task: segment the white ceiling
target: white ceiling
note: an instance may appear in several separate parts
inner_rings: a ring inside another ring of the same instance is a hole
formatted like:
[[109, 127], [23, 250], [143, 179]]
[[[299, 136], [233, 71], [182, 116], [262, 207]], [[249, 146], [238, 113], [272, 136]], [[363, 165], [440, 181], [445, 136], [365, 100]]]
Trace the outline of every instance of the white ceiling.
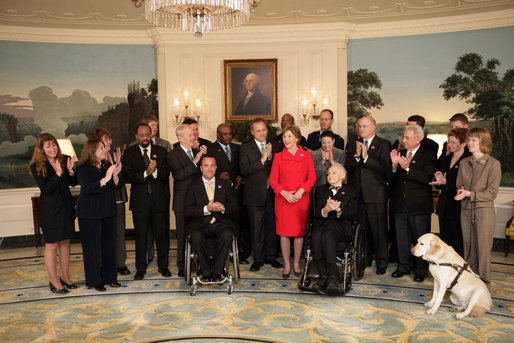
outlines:
[[[248, 25], [265, 25], [332, 22], [345, 22], [357, 24], [444, 17], [467, 14], [474, 14], [514, 9], [514, 0], [411, 0], [407, 1], [395, 0], [263, 0], [252, 17]], [[0, 25], [64, 28], [111, 29], [144, 29], [152, 27], [144, 20], [144, 6], [136, 9], [131, 0], [0, 0]]]

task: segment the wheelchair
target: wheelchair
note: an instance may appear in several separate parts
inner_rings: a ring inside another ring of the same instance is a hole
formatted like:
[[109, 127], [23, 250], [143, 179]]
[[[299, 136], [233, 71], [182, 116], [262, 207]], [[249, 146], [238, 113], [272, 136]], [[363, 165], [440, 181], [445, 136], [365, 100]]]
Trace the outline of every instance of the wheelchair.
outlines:
[[[220, 285], [226, 284], [226, 288], [227, 294], [232, 294], [235, 285], [239, 280], [240, 275], [238, 249], [237, 238], [234, 234], [232, 237], [232, 243], [225, 266], [225, 269], [221, 280], [217, 281], [203, 281], [200, 276], [200, 266], [197, 254], [193, 250], [191, 240], [191, 235], [187, 233], [185, 249], [185, 280], [188, 285], [191, 285], [190, 292], [191, 297], [195, 295], [200, 285], [211, 285], [215, 284]], [[214, 259], [214, 253], [216, 250], [216, 241], [210, 237], [207, 241], [208, 246], [213, 253], [210, 257], [212, 262]], [[231, 260], [233, 267], [233, 274], [230, 273], [230, 264]], [[195, 275], [193, 275], [193, 263], [195, 267]]]
[[[366, 253], [367, 245], [365, 231], [357, 221], [353, 219], [352, 224], [352, 237], [351, 241], [337, 243], [336, 263], [338, 271], [338, 280], [339, 290], [335, 295], [343, 295], [347, 293], [351, 290], [352, 282], [352, 278], [356, 281], [360, 280], [364, 273], [366, 266]], [[309, 229], [309, 233], [306, 237], [304, 252], [306, 262], [305, 267], [298, 281], [298, 288], [303, 291], [317, 292], [312, 287], [315, 282], [320, 278], [317, 265], [313, 260], [313, 251], [311, 241], [312, 223]]]

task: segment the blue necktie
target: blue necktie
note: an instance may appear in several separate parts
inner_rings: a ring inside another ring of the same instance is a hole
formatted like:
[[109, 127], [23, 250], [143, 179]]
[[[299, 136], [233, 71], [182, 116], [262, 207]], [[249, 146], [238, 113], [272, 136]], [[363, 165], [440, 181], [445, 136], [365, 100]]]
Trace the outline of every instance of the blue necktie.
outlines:
[[189, 151], [188, 149], [187, 154], [189, 157], [192, 162], [194, 159], [193, 155], [190, 149]]

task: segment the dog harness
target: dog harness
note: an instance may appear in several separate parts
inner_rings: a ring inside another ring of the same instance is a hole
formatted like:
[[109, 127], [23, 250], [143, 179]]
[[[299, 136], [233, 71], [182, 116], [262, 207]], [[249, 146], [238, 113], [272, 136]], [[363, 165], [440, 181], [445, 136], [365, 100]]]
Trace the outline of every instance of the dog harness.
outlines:
[[458, 273], [457, 274], [451, 284], [448, 290], [451, 290], [458, 282], [458, 280], [464, 271], [467, 271], [476, 277], [480, 278], [479, 277], [478, 275], [468, 269], [468, 264], [466, 263], [462, 266], [456, 264], [446, 263], [440, 263], [430, 262], [430, 264], [432, 264], [440, 266], [446, 266], [454, 268]]

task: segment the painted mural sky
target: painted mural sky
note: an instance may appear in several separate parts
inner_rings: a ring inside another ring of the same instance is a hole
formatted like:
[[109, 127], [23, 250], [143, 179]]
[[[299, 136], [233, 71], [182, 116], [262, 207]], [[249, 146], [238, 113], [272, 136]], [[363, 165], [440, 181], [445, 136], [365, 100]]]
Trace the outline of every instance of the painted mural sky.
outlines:
[[453, 73], [458, 57], [470, 52], [481, 54], [484, 59], [497, 58], [501, 64], [497, 69], [502, 76], [505, 70], [514, 68], [514, 27], [506, 27], [491, 29], [437, 34], [382, 38], [351, 40], [348, 47], [348, 71], [363, 68], [376, 72], [382, 82], [382, 89], [378, 91], [385, 105], [379, 110], [375, 109], [371, 110], [378, 123], [405, 121], [408, 116], [415, 114], [421, 114], [430, 122], [446, 122], [454, 113], [466, 111], [470, 105], [458, 99], [444, 100], [442, 96], [442, 91], [439, 87], [447, 77]]
[[[26, 99], [31, 90], [43, 85], [50, 87], [55, 95], [60, 98], [69, 97], [74, 89], [80, 89], [87, 92], [100, 103], [105, 96], [114, 97], [127, 97], [127, 83], [134, 80], [140, 82], [141, 87], [145, 87], [156, 76], [155, 49], [152, 45], [120, 45], [44, 43], [1, 41], [0, 46], [0, 72], [1, 78], [0, 87], [1, 105], [18, 106], [26, 106], [30, 109], [32, 105], [31, 101]], [[6, 103], [6, 94], [24, 99], [10, 99], [18, 101]], [[16, 116], [31, 116], [28, 112], [19, 111]]]

